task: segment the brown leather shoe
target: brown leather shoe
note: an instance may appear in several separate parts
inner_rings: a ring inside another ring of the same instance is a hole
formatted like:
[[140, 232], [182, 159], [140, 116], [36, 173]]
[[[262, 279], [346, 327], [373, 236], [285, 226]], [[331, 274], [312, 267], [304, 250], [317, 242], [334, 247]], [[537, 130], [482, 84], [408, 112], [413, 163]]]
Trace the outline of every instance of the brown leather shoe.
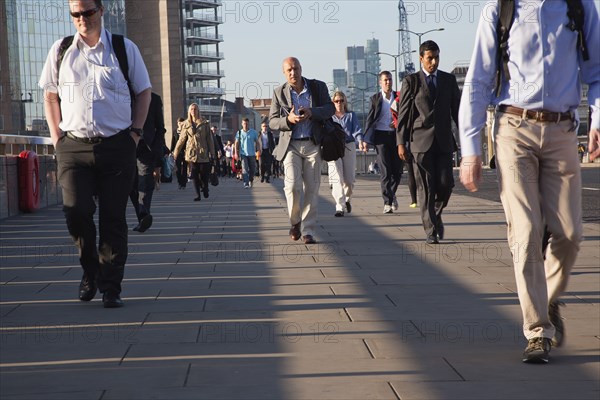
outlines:
[[289, 230], [289, 234], [292, 240], [296, 241], [300, 239], [301, 235], [301, 231], [300, 228], [301, 224], [300, 222], [296, 224], [291, 226], [291, 229]]
[[314, 239], [312, 235], [305, 235], [304, 237], [303, 235], [304, 244], [316, 244], [316, 240]]

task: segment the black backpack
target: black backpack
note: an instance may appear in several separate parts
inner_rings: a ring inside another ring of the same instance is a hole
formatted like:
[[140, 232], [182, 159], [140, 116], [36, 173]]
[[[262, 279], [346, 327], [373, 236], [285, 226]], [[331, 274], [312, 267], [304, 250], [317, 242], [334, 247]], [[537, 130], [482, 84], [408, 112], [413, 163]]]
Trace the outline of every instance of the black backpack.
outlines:
[[[503, 80], [503, 76], [506, 81], [510, 80], [510, 74], [508, 68], [509, 57], [508, 50], [508, 40], [511, 28], [514, 21], [515, 0], [498, 0], [499, 10], [499, 15], [496, 29], [497, 37], [496, 69], [495, 92], [497, 98], [500, 94]], [[584, 9], [582, 4], [582, 0], [564, 0], [567, 2], [569, 22], [567, 27], [573, 31], [578, 33], [578, 38], [577, 42], [584, 61], [589, 60], [589, 56], [586, 42], [583, 30], [584, 28]]]
[[[121, 72], [122, 72], [127, 83], [130, 94], [132, 109], [134, 103], [135, 97], [129, 76], [128, 61], [125, 46], [124, 35], [112, 34], [112, 40], [111, 44], [118, 61]], [[75, 36], [68, 36], [64, 37], [59, 47], [57, 59], [57, 75], [59, 74], [60, 68], [67, 49], [72, 45]]]

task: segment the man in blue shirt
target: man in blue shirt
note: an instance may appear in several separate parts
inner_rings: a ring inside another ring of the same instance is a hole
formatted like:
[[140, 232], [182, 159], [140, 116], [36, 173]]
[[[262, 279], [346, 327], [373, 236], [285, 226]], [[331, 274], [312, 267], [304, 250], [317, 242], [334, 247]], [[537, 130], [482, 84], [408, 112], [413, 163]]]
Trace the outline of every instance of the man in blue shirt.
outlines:
[[249, 128], [249, 119], [245, 117], [242, 121], [242, 129], [236, 134], [235, 141], [235, 145], [238, 150], [237, 154], [241, 157], [242, 165], [244, 188], [248, 188], [252, 187], [256, 169], [256, 153], [261, 147], [258, 134], [254, 129]]
[[[589, 60], [585, 61], [578, 49], [578, 32], [569, 28], [566, 1], [516, 1], [514, 23], [509, 31], [508, 52], [510, 60], [507, 64], [510, 79], [504, 78], [497, 96], [494, 90], [498, 42], [496, 32], [499, 15], [498, 2], [494, 1], [487, 6], [479, 24], [474, 51], [462, 95], [459, 120], [462, 156], [461, 181], [468, 190], [477, 191], [481, 175], [481, 145], [480, 132], [486, 121], [486, 109], [490, 104], [496, 107], [494, 127], [496, 160], [500, 193], [508, 225], [508, 240], [513, 257], [518, 294], [524, 321], [523, 330], [528, 343], [522, 358], [524, 362], [547, 362], [551, 346], [560, 346], [564, 336], [564, 327], [559, 311], [559, 297], [565, 289], [582, 240], [581, 183], [580, 166], [577, 154], [578, 107], [581, 97], [581, 79], [589, 85], [588, 99], [592, 112], [590, 137], [597, 137], [600, 129], [600, 27], [597, 10], [592, 1], [582, 1], [585, 17], [583, 32], [589, 53]], [[545, 224], [551, 236], [546, 252], [542, 254], [542, 238]]]

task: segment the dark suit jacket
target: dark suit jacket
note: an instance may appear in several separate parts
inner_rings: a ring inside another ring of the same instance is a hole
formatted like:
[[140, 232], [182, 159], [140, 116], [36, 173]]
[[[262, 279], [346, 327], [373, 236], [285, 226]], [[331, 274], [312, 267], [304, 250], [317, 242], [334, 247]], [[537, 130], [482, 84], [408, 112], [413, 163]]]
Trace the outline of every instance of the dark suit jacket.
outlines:
[[[438, 70], [437, 74], [436, 99], [432, 101], [424, 72], [421, 70], [404, 78], [402, 85], [402, 91], [398, 113], [397, 144], [406, 144], [410, 141], [410, 148], [412, 152], [427, 152], [431, 147], [435, 138], [441, 151], [451, 153], [457, 150], [456, 142], [452, 132], [451, 125], [453, 119], [458, 127], [458, 115], [460, 99], [460, 94], [455, 75]], [[410, 111], [414, 104], [412, 120], [410, 120]], [[416, 93], [413, 100], [412, 93]]]
[[150, 151], [157, 157], [161, 157], [164, 155], [165, 143], [165, 136], [166, 130], [164, 126], [163, 104], [160, 96], [153, 92], [151, 95], [151, 100], [147, 117], [143, 129], [143, 133], [142, 137], [144, 142]]
[[[273, 155], [277, 160], [282, 161], [286, 154], [291, 139], [292, 131], [292, 127], [289, 123], [287, 117], [293, 105], [291, 93], [292, 87], [287, 83], [275, 88], [269, 115], [269, 127], [274, 130], [279, 130], [280, 132], [278, 144], [274, 150]], [[321, 81], [304, 78], [311, 92], [311, 108], [312, 116], [311, 120], [317, 125], [321, 122], [331, 117], [335, 112], [335, 107], [330, 98], [328, 89], [325, 83]], [[320, 144], [322, 137], [321, 129], [313, 129], [313, 136], [315, 143]]]
[[[268, 141], [268, 148], [271, 153], [274, 151], [276, 145], [275, 144], [274, 136], [272, 131], [268, 129], [266, 133], [267, 133]], [[261, 142], [261, 147], [262, 145], [262, 137], [263, 133], [261, 131], [259, 134], [259, 139]]]
[[[380, 89], [379, 93], [374, 94], [371, 98], [371, 106], [368, 114], [366, 123], [365, 127], [364, 140], [367, 143], [372, 145], [379, 144], [375, 135], [375, 126], [376, 122], [380, 116], [382, 108], [383, 101], [383, 96]], [[395, 92], [392, 92], [392, 98], [395, 98], [396, 94]], [[394, 128], [389, 128], [390, 132]]]

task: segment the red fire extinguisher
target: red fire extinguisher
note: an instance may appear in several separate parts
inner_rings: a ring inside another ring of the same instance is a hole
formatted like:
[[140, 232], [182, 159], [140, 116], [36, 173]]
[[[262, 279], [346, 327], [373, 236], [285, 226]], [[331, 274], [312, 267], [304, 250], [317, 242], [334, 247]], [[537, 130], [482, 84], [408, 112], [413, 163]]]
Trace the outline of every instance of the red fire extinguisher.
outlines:
[[19, 188], [18, 194], [19, 200], [19, 209], [24, 212], [32, 212], [38, 209], [40, 204], [40, 188], [39, 165], [39, 161], [36, 153], [32, 151], [26, 150], [19, 154], [17, 163]]

